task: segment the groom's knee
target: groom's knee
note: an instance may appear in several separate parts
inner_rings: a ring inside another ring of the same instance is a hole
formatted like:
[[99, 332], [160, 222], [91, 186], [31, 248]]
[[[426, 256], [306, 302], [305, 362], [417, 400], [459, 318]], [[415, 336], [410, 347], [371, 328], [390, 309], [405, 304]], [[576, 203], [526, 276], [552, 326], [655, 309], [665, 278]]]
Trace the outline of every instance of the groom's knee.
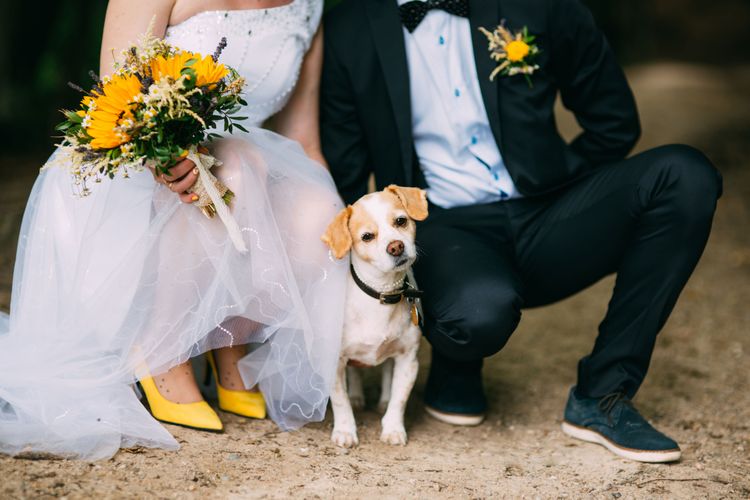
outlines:
[[675, 144], [660, 147], [652, 150], [656, 156], [656, 167], [654, 179], [656, 186], [668, 186], [672, 193], [671, 202], [680, 213], [688, 219], [699, 218], [712, 215], [715, 208], [716, 200], [720, 197], [722, 190], [722, 178], [719, 172], [702, 152], [690, 146]]
[[509, 293], [466, 304], [459, 309], [455, 308], [451, 313], [428, 323], [428, 340], [445, 355], [453, 359], [467, 361], [488, 357], [498, 352], [503, 348], [518, 325], [521, 317], [521, 299], [514, 293]]

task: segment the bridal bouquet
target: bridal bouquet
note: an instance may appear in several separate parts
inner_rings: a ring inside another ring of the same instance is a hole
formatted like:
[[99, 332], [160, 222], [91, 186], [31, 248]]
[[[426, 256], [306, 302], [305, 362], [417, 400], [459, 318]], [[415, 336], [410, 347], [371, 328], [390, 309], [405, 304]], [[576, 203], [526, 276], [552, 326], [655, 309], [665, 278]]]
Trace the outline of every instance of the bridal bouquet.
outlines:
[[231, 68], [217, 62], [227, 40], [222, 39], [213, 55], [208, 56], [181, 50], [151, 35], [149, 30], [138, 45], [128, 48], [123, 54], [123, 62], [117, 64], [112, 75], [101, 79], [91, 72], [96, 84], [90, 91], [71, 85], [84, 94], [79, 110], [63, 110], [66, 119], [57, 127], [64, 135], [54, 164], [70, 168], [76, 190], [80, 196], [88, 196], [90, 183], [121, 175], [128, 178], [128, 173], [150, 168], [158, 175], [166, 174], [179, 159], [188, 158], [196, 164], [198, 178], [191, 191], [199, 198], [194, 202], [209, 218], [218, 213], [239, 251], [245, 250], [239, 229], [228, 208], [234, 194], [209, 171], [212, 167], [221, 164], [199, 144], [219, 135], [209, 131], [222, 121], [225, 131], [232, 132], [234, 128], [248, 131], [236, 122], [246, 118], [235, 116], [246, 103], [240, 96], [245, 81]]

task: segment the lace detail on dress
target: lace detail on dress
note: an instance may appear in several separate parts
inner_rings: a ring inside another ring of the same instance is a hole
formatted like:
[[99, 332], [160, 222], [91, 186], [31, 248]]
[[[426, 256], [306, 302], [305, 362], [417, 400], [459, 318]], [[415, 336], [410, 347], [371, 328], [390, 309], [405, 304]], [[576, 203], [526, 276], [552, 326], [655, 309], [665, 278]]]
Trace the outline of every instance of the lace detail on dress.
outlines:
[[247, 81], [245, 97], [249, 104], [243, 114], [249, 117], [250, 125], [259, 126], [271, 116], [281, 110], [288, 101], [298, 80], [302, 63], [319, 25], [323, 6], [322, 0], [293, 0], [290, 4], [274, 8], [221, 11], [204, 11], [193, 16], [179, 24], [168, 28], [165, 37], [170, 43], [187, 50], [209, 54], [213, 52], [222, 37], [226, 37], [228, 44], [221, 57], [221, 62], [233, 66]]

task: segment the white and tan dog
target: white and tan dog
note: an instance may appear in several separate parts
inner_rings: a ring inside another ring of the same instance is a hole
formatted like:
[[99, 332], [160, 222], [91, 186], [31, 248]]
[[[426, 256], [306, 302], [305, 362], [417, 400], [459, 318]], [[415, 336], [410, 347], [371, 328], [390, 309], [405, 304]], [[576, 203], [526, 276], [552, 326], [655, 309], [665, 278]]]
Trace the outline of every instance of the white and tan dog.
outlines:
[[[336, 258], [344, 258], [351, 250], [351, 269], [347, 293], [342, 348], [331, 403], [334, 415], [333, 443], [348, 448], [359, 444], [351, 402], [363, 407], [364, 400], [360, 377], [356, 370], [346, 365], [375, 366], [393, 359], [383, 367], [383, 381], [379, 407], [385, 408], [380, 439], [389, 444], [406, 445], [407, 437], [403, 421], [406, 404], [416, 378], [418, 369], [417, 355], [421, 334], [418, 322], [417, 300], [421, 293], [414, 288], [413, 277], [410, 284], [407, 274], [417, 255], [415, 239], [417, 221], [425, 220], [429, 212], [425, 191], [417, 188], [407, 188], [391, 185], [382, 191], [369, 194], [342, 210], [330, 225], [322, 239], [331, 249]], [[347, 394], [347, 370], [349, 374], [349, 390]]]

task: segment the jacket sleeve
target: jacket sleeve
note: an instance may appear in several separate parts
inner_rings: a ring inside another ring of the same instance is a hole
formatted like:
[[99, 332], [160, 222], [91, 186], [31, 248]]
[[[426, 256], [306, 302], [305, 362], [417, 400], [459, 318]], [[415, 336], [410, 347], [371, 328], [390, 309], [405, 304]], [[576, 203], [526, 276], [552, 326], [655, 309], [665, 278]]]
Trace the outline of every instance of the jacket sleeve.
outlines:
[[593, 165], [621, 160], [630, 152], [640, 136], [640, 125], [635, 101], [625, 76], [603, 34], [596, 26], [590, 11], [577, 0], [551, 0], [550, 17], [552, 40], [552, 61], [564, 106], [573, 112], [583, 131], [570, 145], [573, 150]]
[[352, 203], [367, 192], [369, 178], [372, 168], [368, 149], [357, 110], [354, 93], [348, 73], [334, 49], [335, 42], [332, 30], [324, 29], [324, 58], [321, 82], [320, 114], [321, 118], [321, 138], [323, 153], [328, 163], [340, 194], [346, 203]]

